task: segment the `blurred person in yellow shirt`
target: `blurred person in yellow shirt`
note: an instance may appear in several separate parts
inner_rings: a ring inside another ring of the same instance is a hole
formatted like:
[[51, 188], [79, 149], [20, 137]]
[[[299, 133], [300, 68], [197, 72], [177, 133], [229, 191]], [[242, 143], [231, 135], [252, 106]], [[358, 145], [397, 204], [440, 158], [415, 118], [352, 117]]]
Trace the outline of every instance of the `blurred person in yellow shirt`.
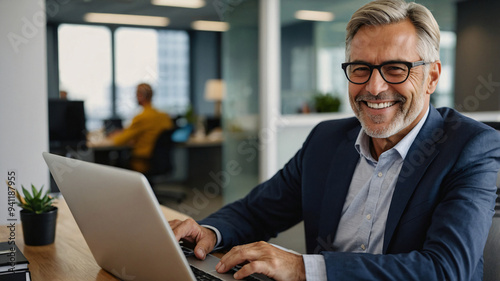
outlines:
[[161, 132], [167, 129], [171, 129], [174, 127], [173, 122], [168, 114], [155, 109], [152, 105], [153, 90], [149, 84], [143, 83], [137, 86], [136, 96], [138, 104], [143, 107], [143, 111], [134, 117], [129, 127], [119, 132], [113, 133], [110, 137], [114, 145], [118, 146], [125, 145], [130, 145], [133, 147], [130, 165], [132, 169], [144, 173], [148, 171], [149, 167], [149, 161], [157, 138]]

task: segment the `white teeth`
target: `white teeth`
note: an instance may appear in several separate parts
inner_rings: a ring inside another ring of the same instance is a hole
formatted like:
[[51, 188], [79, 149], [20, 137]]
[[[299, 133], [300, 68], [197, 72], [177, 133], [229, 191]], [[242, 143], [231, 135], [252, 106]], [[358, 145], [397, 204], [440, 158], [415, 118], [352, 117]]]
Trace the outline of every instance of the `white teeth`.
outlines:
[[391, 102], [375, 103], [367, 102], [368, 107], [375, 109], [381, 109], [389, 107], [395, 104], [395, 102]]

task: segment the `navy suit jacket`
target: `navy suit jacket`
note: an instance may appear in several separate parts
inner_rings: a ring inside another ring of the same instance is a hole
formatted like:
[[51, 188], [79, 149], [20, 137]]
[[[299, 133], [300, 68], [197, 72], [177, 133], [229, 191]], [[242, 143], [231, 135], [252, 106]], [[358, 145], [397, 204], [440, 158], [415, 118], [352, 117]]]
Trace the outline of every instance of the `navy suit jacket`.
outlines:
[[322, 254], [325, 258], [328, 280], [481, 280], [483, 264], [482, 255], [494, 212], [497, 173], [500, 168], [500, 135], [497, 131], [463, 116], [454, 110], [446, 108], [436, 109], [431, 106], [429, 116], [407, 154], [395, 188], [386, 223], [382, 255], [334, 252], [332, 247], [344, 203], [355, 167], [360, 157], [354, 147], [355, 140], [361, 128], [357, 118], [327, 121], [321, 123], [314, 128], [297, 154], [272, 178], [253, 189], [246, 197], [227, 206], [200, 222], [218, 228], [222, 235], [222, 245], [228, 247], [271, 238], [303, 220], [305, 227], [307, 253], [312, 254]]

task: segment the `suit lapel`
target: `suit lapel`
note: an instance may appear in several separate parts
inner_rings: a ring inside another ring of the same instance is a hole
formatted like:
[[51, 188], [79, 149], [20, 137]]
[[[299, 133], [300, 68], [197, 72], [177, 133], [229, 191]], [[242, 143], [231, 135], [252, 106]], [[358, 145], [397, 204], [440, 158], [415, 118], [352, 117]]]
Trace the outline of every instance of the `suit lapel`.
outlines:
[[318, 241], [319, 245], [326, 250], [332, 245], [341, 215], [344, 203], [356, 165], [359, 159], [359, 155], [354, 146], [357, 134], [359, 134], [360, 126], [348, 132], [347, 138], [338, 146], [331, 163], [329, 170], [328, 177], [325, 184], [326, 191], [322, 203], [320, 219], [320, 225]]
[[392, 199], [387, 219], [383, 247], [383, 253], [386, 253], [390, 241], [405, 209], [420, 180], [425, 173], [428, 167], [435, 157], [438, 155], [439, 151], [435, 148], [436, 142], [442, 138], [443, 128], [444, 123], [442, 118], [438, 111], [431, 105], [428, 118], [413, 143], [404, 161], [403, 166], [399, 175]]

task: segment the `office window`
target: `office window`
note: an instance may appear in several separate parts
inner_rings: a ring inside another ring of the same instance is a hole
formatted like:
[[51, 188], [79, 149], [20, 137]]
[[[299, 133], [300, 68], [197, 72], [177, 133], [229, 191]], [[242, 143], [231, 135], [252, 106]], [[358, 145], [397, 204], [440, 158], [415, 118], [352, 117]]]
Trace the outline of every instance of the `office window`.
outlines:
[[158, 33], [158, 43], [159, 71], [157, 89], [157, 98], [155, 101], [159, 107], [163, 108], [168, 112], [172, 114], [184, 114], [188, 109], [190, 104], [189, 93], [189, 37], [186, 31], [159, 30]]
[[68, 92], [68, 99], [73, 100], [83, 100], [85, 103], [85, 109], [87, 121], [87, 130], [94, 130], [100, 128], [102, 124], [102, 119], [108, 118], [112, 114], [111, 99], [111, 33], [109, 29], [101, 26], [97, 26], [66, 24], [61, 24], [58, 30], [59, 68], [60, 89]]
[[[113, 35], [109, 28], [102, 26], [63, 24], [58, 29], [59, 48], [60, 89], [68, 91], [68, 98], [75, 100], [84, 100], [87, 119], [87, 130], [101, 129], [103, 120], [115, 116], [124, 119], [126, 124], [142, 109], [136, 104], [135, 90], [137, 85], [144, 82], [151, 84], [155, 92], [153, 102], [155, 107], [172, 115], [184, 114], [190, 106], [189, 91], [189, 37], [186, 31], [160, 30], [144, 28], [119, 28], [114, 32], [115, 44], [115, 51], [111, 47], [111, 39]], [[115, 76], [116, 98], [112, 98], [112, 57], [113, 53], [115, 57]], [[117, 112], [112, 112], [115, 107]]]
[[158, 42], [157, 33], [154, 29], [131, 28], [118, 28], [115, 33], [116, 79], [116, 103], [118, 116], [127, 120], [131, 119], [137, 114], [139, 109], [136, 100], [136, 86], [140, 83], [149, 83], [155, 90], [158, 79]]
[[156, 108], [174, 115], [185, 113], [189, 105], [189, 41], [187, 32], [183, 31], [158, 30], [138, 28], [119, 28], [116, 32], [116, 63], [117, 103], [117, 115], [129, 121], [140, 110], [136, 104], [135, 91], [138, 84], [143, 82], [148, 83], [152, 86], [154, 91], [153, 104]]

